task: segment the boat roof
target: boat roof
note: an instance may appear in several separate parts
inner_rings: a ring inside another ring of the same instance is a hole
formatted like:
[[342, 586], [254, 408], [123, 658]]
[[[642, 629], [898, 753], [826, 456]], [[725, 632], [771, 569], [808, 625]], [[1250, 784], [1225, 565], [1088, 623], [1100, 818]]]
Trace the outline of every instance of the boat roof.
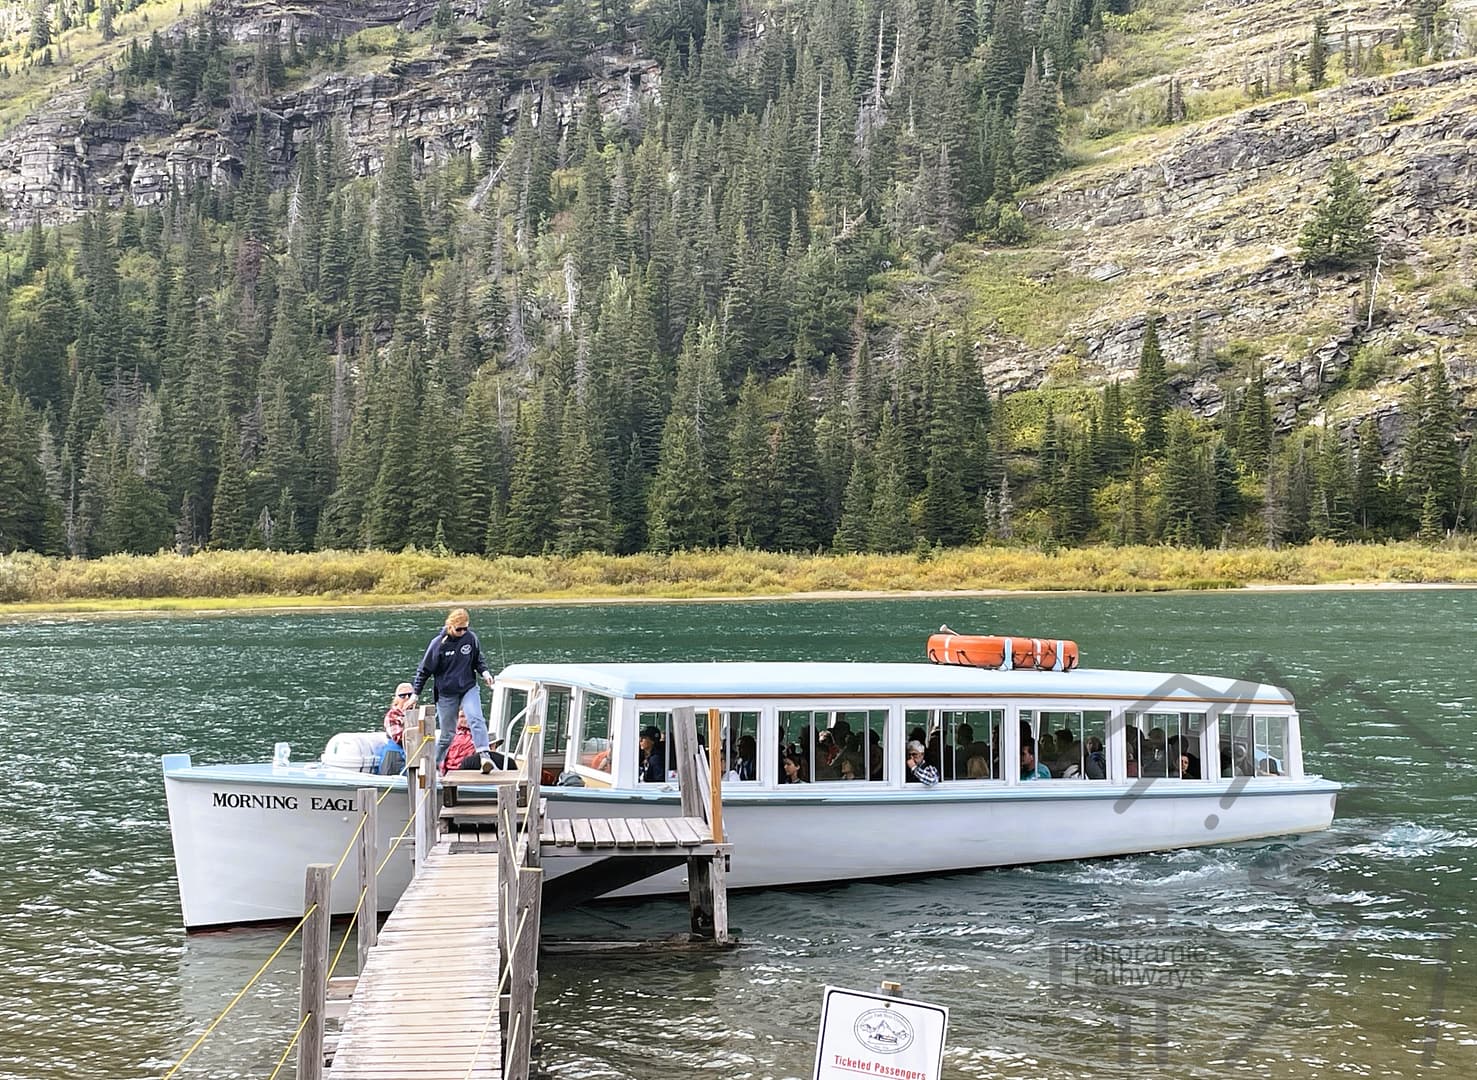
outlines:
[[580, 686], [617, 698], [877, 698], [953, 696], [1087, 698], [1133, 702], [1234, 703], [1292, 706], [1292, 695], [1283, 688], [1259, 682], [1198, 675], [1106, 669], [1081, 669], [1070, 672], [1030, 670], [1006, 671], [926, 663], [814, 662], [650, 662], [646, 663], [519, 663], [504, 668], [498, 679]]

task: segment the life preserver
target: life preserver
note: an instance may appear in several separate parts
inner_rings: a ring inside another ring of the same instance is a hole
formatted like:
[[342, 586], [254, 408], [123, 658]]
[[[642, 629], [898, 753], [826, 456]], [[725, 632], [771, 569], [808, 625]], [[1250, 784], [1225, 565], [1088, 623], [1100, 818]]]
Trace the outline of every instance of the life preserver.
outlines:
[[595, 755], [591, 763], [590, 767], [597, 771], [607, 771], [610, 761], [610, 755], [609, 751], [601, 751]]
[[927, 643], [927, 658], [934, 663], [1006, 670], [1021, 669], [1068, 671], [1075, 669], [1079, 662], [1079, 650], [1076, 642], [1069, 640], [937, 633], [930, 636]]

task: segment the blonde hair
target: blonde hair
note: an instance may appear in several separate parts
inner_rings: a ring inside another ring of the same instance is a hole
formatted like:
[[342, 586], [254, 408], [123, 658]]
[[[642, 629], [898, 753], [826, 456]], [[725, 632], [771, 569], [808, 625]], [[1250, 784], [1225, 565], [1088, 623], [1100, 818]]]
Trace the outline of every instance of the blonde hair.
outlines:
[[449, 629], [468, 626], [470, 621], [468, 611], [463, 608], [457, 608], [450, 611], [445, 620], [444, 628]]

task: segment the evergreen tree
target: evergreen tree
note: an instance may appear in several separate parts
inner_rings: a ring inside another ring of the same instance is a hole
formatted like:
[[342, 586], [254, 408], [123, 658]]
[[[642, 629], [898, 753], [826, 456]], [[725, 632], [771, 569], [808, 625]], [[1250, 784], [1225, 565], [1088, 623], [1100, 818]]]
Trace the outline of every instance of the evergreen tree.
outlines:
[[1016, 177], [1023, 184], [1033, 184], [1044, 179], [1058, 168], [1061, 158], [1060, 116], [1055, 85], [1040, 78], [1034, 54], [1026, 71], [1016, 108], [1013, 157]]
[[741, 387], [730, 436], [729, 469], [726, 498], [727, 535], [730, 544], [762, 548], [769, 546], [774, 517], [772, 494], [770, 434], [763, 410], [763, 395], [758, 379], [751, 369]]
[[1146, 323], [1135, 387], [1135, 408], [1142, 430], [1141, 446], [1147, 453], [1154, 453], [1165, 446], [1165, 419], [1170, 407], [1168, 383], [1164, 357], [1159, 343], [1157, 316], [1150, 315]]
[[892, 553], [910, 550], [914, 545], [916, 537], [909, 514], [909, 497], [899, 432], [890, 414], [885, 416], [878, 440], [876, 458], [876, 480], [867, 532], [869, 551], [882, 553]]
[[1165, 542], [1185, 546], [1200, 546], [1204, 541], [1205, 533], [1203, 517], [1202, 495], [1204, 488], [1204, 475], [1189, 418], [1184, 412], [1175, 411], [1170, 418], [1164, 465], [1164, 516], [1162, 534]]
[[560, 453], [560, 498], [555, 549], [562, 554], [573, 554], [585, 551], [608, 551], [612, 548], [613, 536], [610, 473], [597, 416], [590, 406], [580, 404], [572, 393], [563, 414]]
[[53, 43], [48, 0], [35, 0], [32, 7], [31, 24], [26, 47], [27, 51], [33, 54], [40, 53]]
[[1378, 433], [1373, 418], [1366, 418], [1359, 428], [1358, 445], [1353, 487], [1352, 511], [1359, 529], [1367, 534], [1383, 525], [1383, 516], [1380, 495], [1380, 487], [1383, 471], [1383, 457]]
[[239, 438], [230, 420], [222, 423], [219, 442], [220, 454], [218, 477], [211, 506], [210, 542], [212, 547], [220, 549], [240, 548], [244, 543], [251, 524], [251, 517], [247, 505], [247, 479]]
[[1303, 266], [1310, 271], [1367, 267], [1375, 262], [1381, 245], [1371, 219], [1371, 210], [1358, 178], [1343, 159], [1335, 159], [1329, 170], [1326, 193], [1304, 225], [1299, 240], [1299, 248]]
[[820, 535], [821, 513], [821, 480], [815, 440], [814, 414], [809, 395], [809, 382], [804, 367], [797, 364], [779, 423], [773, 461], [774, 547], [783, 551], [805, 551], [815, 549], [831, 537]]
[[1325, 84], [1327, 67], [1327, 45], [1328, 23], [1327, 16], [1321, 13], [1314, 17], [1312, 36], [1307, 61], [1310, 80], [1310, 87], [1315, 90], [1320, 88]]

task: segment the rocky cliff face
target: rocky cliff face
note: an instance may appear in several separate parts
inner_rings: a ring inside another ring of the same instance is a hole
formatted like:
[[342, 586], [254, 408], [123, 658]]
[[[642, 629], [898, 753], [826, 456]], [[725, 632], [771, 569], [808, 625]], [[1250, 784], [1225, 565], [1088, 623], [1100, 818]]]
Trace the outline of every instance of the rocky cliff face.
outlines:
[[[88, 98], [99, 88], [122, 92], [121, 81], [100, 64], [86, 78], [69, 84], [0, 142], [0, 205], [10, 230], [24, 229], [38, 214], [46, 225], [69, 221], [96, 204], [120, 206], [125, 198], [140, 206], [162, 203], [172, 183], [233, 183], [241, 175], [246, 146], [259, 116], [263, 119], [268, 168], [279, 183], [286, 180], [298, 148], [308, 139], [322, 139], [336, 125], [347, 144], [349, 166], [361, 175], [376, 174], [393, 139], [408, 138], [420, 163], [441, 162], [470, 150], [474, 155], [485, 124], [509, 131], [529, 93], [537, 110], [542, 88], [510, 78], [508, 64], [497, 62], [497, 41], [465, 38], [429, 55], [399, 61], [381, 57], [381, 69], [354, 73], [327, 72], [264, 100], [233, 94], [233, 106], [194, 120], [179, 117], [164, 92], [130, 93], [113, 118], [103, 119], [88, 109]], [[287, 4], [272, 1], [218, 4], [222, 25], [238, 44], [295, 34], [334, 37], [368, 27], [416, 29], [429, 19], [436, 6], [411, 0]], [[635, 110], [643, 97], [660, 93], [660, 66], [633, 54], [604, 53], [592, 59], [593, 78], [553, 83], [554, 120], [570, 123], [577, 105], [593, 92], [605, 113]], [[246, 77], [250, 62], [242, 60], [233, 75]], [[471, 16], [481, 4], [456, 5]]]
[[[1455, 380], [1470, 386], [1477, 375], [1473, 346], [1477, 309], [1454, 310], [1428, 287], [1445, 278], [1456, 288], [1473, 283], [1474, 245], [1469, 233], [1477, 206], [1477, 61], [1464, 60], [1359, 80], [1316, 94], [1264, 104], [1176, 132], [1138, 139], [1098, 166], [1068, 174], [1025, 200], [1024, 211], [1070, 258], [1070, 272], [1112, 282], [1111, 298], [1080, 314], [1073, 339], [1033, 357], [1017, 355], [997, 373], [1004, 381], [1037, 382], [1064, 351], [1075, 348], [1100, 379], [1130, 377], [1137, 363], [1146, 319], [1123, 311], [1160, 312], [1159, 331], [1185, 403], [1207, 413], [1219, 408], [1222, 394], [1215, 354], [1229, 349], [1265, 366], [1285, 424], [1344, 381], [1356, 346], [1376, 348], [1423, 364], [1440, 352]], [[1369, 310], [1373, 274], [1308, 276], [1295, 261], [1300, 225], [1324, 190], [1326, 171], [1336, 157], [1347, 160], [1366, 186], [1383, 246], [1381, 273]], [[1399, 378], [1332, 404], [1329, 422], [1352, 424], [1365, 415], [1390, 415]]]

